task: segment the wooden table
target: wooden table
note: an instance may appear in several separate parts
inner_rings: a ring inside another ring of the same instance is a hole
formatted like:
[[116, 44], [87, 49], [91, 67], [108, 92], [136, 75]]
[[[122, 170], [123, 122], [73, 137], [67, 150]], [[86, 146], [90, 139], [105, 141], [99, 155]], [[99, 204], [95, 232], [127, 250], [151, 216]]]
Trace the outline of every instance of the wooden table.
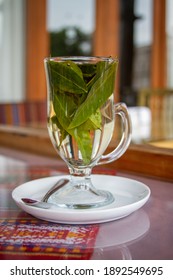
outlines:
[[14, 188], [24, 182], [34, 179], [69, 172], [62, 161], [50, 158], [22, 152], [13, 149], [0, 148], [0, 259], [75, 259], [110, 260], [123, 259], [148, 260], [152, 259], [156, 260], [173, 259], [173, 252], [172, 248], [173, 242], [173, 183], [139, 176], [135, 174], [120, 173], [115, 170], [110, 168], [108, 164], [106, 168], [96, 168], [94, 172], [99, 173], [112, 174], [134, 179], [142, 182], [149, 186], [151, 190], [151, 196], [148, 202], [139, 210], [125, 218], [116, 221], [99, 224], [89, 225], [63, 225], [39, 220], [26, 213], [17, 207], [10, 194]]

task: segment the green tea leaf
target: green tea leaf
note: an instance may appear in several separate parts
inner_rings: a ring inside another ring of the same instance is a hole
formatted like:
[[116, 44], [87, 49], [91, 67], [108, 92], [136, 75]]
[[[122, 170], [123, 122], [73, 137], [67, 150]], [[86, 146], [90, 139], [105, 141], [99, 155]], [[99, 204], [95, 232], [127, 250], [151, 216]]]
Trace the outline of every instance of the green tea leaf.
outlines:
[[89, 131], [83, 130], [82, 128], [78, 127], [73, 130], [73, 135], [76, 140], [77, 143], [82, 155], [83, 161], [86, 165], [90, 163], [91, 159], [92, 151], [92, 142], [91, 140]]
[[69, 126], [69, 130], [80, 125], [86, 121], [91, 115], [95, 113], [98, 108], [100, 108], [113, 93], [114, 84], [115, 80], [115, 71], [117, 66], [116, 62], [113, 63], [109, 65], [109, 66], [103, 73], [96, 81], [91, 88], [91, 89], [86, 99], [79, 107], [76, 112], [72, 121]]
[[71, 120], [76, 109], [77, 108], [75, 103], [74, 103], [72, 98], [65, 94], [57, 94], [55, 95], [54, 96], [53, 104], [54, 110], [55, 112], [58, 120], [62, 127], [63, 127], [66, 131], [68, 127]]
[[90, 116], [89, 119], [93, 124], [95, 127], [95, 129], [97, 129], [101, 127], [101, 113], [99, 109], [95, 112], [95, 113]]
[[85, 64], [80, 64], [79, 67], [81, 69], [83, 76], [84, 80], [86, 83], [87, 85], [89, 81], [95, 76], [97, 69], [97, 65], [95, 64], [91, 64], [83, 63]]
[[100, 108], [106, 101], [113, 92], [115, 76], [115, 71], [117, 66], [116, 62], [109, 64], [109, 62], [103, 61], [93, 64], [89, 64], [83, 63], [78, 65], [72, 61], [58, 62], [50, 60], [49, 63], [49, 75], [51, 83], [51, 96], [55, 113], [51, 120], [60, 131], [61, 132], [60, 145], [61, 146], [63, 140], [68, 136], [74, 138], [82, 155], [83, 162], [87, 165], [90, 161], [92, 156], [92, 131], [101, 128], [101, 115]]
[[50, 77], [55, 93], [57, 90], [69, 92], [77, 94], [87, 93], [87, 88], [85, 83], [83, 79], [82, 73], [80, 69], [75, 63], [71, 62], [60, 62], [50, 61], [49, 64]]
[[85, 129], [81, 127], [76, 128], [72, 129], [68, 129], [68, 126], [72, 117], [73, 112], [76, 110], [76, 105], [70, 97], [64, 94], [59, 94], [54, 96], [54, 110], [56, 114], [56, 119], [54, 117], [54, 122], [56, 121], [56, 123], [61, 132], [61, 142], [64, 140], [67, 135], [71, 135], [76, 141], [78, 145], [81, 152], [84, 163], [87, 164], [89, 160], [90, 158], [91, 160], [92, 145], [87, 125]]
[[[68, 135], [67, 131], [63, 128], [59, 122], [59, 120], [58, 120], [56, 115], [55, 115], [49, 120], [52, 124], [52, 129], [55, 129], [56, 131], [57, 127], [59, 129], [61, 133], [60, 140], [60, 145], [59, 145], [60, 147], [63, 141], [66, 137]], [[54, 127], [55, 124], [55, 128]]]
[[101, 61], [97, 63], [95, 67], [96, 71], [94, 77], [93, 75], [87, 84], [88, 92], [89, 92], [91, 88], [96, 81], [106, 69], [107, 68], [109, 67], [109, 63], [105, 61]]

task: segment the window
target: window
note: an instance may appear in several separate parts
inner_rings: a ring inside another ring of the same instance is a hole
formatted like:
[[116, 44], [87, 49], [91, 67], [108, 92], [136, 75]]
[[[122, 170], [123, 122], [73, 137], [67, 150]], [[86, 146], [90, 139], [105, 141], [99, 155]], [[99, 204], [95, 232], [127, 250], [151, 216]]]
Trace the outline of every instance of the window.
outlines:
[[50, 35], [50, 52], [51, 56], [84, 55], [92, 55], [92, 42], [93, 34], [95, 26], [95, 0], [72, 0], [58, 0], [60, 1], [52, 0], [48, 0], [47, 4], [47, 28]]
[[145, 2], [141, 0], [136, 0], [135, 2], [134, 11], [135, 15], [137, 18], [134, 23], [134, 56], [133, 79], [133, 87], [137, 90], [144, 87], [150, 87], [150, 80], [151, 74], [150, 69], [152, 41], [152, 35], [153, 37], [152, 30], [153, 30], [152, 25], [153, 18], [152, 13], [153, 15], [153, 9], [152, 5], [153, 5], [152, 0], [145, 0]]
[[9, 0], [0, 0], [0, 62], [1, 60], [0, 67], [0, 102], [9, 102], [22, 101], [25, 97], [25, 90], [24, 92], [25, 84], [25, 31], [25, 19], [24, 11], [25, 1], [21, 0], [15, 0], [17, 1]]

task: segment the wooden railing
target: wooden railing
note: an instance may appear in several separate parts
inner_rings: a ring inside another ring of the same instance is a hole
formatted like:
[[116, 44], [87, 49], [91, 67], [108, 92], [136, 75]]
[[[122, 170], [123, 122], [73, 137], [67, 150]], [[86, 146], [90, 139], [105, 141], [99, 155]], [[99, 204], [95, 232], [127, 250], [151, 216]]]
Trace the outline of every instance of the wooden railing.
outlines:
[[[155, 147], [155, 146], [149, 144], [141, 145], [137, 145], [131, 144], [125, 154], [119, 159], [109, 164], [110, 167], [120, 171], [132, 172], [138, 173], [146, 176], [155, 177], [166, 180], [173, 180], [173, 149]], [[6, 126], [0, 125], [0, 146], [8, 147], [19, 150], [51, 157], [58, 157], [58, 156], [52, 145], [46, 128], [39, 128]], [[114, 148], [110, 146], [108, 152]]]

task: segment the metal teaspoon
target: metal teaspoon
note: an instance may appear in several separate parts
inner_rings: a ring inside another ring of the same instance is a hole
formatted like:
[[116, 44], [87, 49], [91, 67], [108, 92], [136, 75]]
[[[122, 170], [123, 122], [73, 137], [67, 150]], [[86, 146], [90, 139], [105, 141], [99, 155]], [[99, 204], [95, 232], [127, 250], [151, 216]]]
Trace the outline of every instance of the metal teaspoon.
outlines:
[[26, 204], [30, 206], [33, 206], [39, 208], [45, 209], [49, 209], [50, 207], [54, 205], [55, 207], [56, 205], [52, 203], [44, 202], [38, 200], [27, 198], [21, 198], [22, 201]]
[[25, 198], [20, 199], [26, 204], [28, 205], [37, 207], [47, 209], [54, 205], [55, 207], [55, 204], [51, 203], [49, 203], [47, 202], [50, 196], [55, 192], [61, 188], [69, 182], [69, 180], [67, 179], [62, 179], [57, 182], [56, 183], [53, 187], [48, 190], [48, 191], [40, 201], [35, 199]]
[[48, 190], [48, 191], [41, 200], [43, 202], [47, 202], [50, 196], [55, 192], [61, 188], [69, 182], [69, 179], [60, 179], [53, 187]]

